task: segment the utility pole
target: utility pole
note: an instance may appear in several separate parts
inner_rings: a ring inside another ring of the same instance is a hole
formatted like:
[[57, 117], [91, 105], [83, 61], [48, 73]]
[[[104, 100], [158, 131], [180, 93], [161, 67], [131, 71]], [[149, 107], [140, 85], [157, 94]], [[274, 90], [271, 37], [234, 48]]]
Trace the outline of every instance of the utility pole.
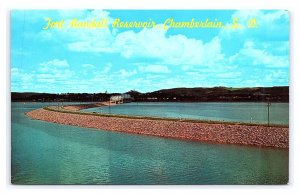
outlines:
[[111, 114], [110, 108], [110, 104], [111, 98], [109, 98], [109, 114]]
[[271, 103], [268, 99], [267, 105], [268, 109], [268, 127], [270, 124], [270, 109]]

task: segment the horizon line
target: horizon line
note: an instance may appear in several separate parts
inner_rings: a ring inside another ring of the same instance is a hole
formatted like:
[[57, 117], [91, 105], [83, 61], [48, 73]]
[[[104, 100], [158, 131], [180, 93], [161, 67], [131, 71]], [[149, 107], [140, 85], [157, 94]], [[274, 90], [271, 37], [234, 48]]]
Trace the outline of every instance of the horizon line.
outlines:
[[[134, 91], [142, 93], [149, 93], [162, 90], [176, 89], [180, 89], [184, 88], [188, 89], [203, 88], [209, 89], [216, 88], [233, 88], [237, 89], [254, 88], [266, 88], [283, 87], [291, 87], [288, 85], [282, 85], [278, 86], [265, 86], [241, 87], [229, 87], [223, 86], [205, 87], [180, 87], [168, 88], [164, 88], [152, 91], [145, 92], [141, 92], [138, 90], [132, 89], [125, 92], [124, 93], [131, 92], [129, 91]], [[75, 93], [81, 94], [80, 93], [94, 94], [99, 93], [105, 93], [109, 94], [118, 93], [123, 93], [123, 92], [88, 92], [47, 92], [29, 91], [9, 91], [12, 93], [40, 93], [57, 94]]]

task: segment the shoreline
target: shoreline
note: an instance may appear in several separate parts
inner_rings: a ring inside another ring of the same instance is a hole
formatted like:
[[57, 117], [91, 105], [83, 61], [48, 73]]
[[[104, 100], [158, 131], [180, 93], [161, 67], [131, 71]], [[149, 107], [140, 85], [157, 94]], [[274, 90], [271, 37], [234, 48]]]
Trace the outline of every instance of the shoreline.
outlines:
[[[214, 100], [210, 101], [206, 100], [208, 101], [172, 101], [171, 100], [167, 101], [156, 101], [146, 100], [144, 101], [131, 101], [134, 103], [148, 103], [146, 102], [153, 103], [267, 103], [268, 101], [261, 101], [263, 100], [255, 101], [240, 101], [236, 100], [232, 101], [218, 101]], [[17, 100], [13, 100], [10, 102], [23, 103], [53, 103], [62, 102], [60, 101], [27, 101]], [[272, 103], [289, 103], [289, 101], [270, 101]], [[63, 101], [65, 102], [72, 103], [72, 102], [75, 103], [79, 101]], [[93, 101], [84, 101], [82, 102], [91, 103], [96, 103]]]
[[269, 124], [253, 123], [242, 122], [228, 121], [206, 120], [202, 119], [198, 119], [180, 118], [168, 118], [153, 116], [136, 115], [116, 114], [103, 113], [95, 112], [85, 112], [80, 110], [85, 109], [87, 108], [81, 108], [76, 105], [76, 109], [69, 109], [69, 107], [64, 106], [57, 109], [57, 106], [52, 106], [42, 107], [45, 109], [51, 111], [58, 112], [75, 114], [82, 115], [98, 116], [107, 117], [113, 117], [129, 119], [136, 119], [157, 120], [170, 121], [185, 122], [196, 123], [215, 124], [236, 125], [256, 126], [269, 127], [276, 127], [289, 128], [289, 125], [283, 124], [276, 124], [272, 123], [268, 125]]
[[117, 105], [113, 103], [110, 103], [107, 101], [103, 102], [91, 103], [84, 104], [68, 105], [60, 107], [64, 110], [73, 111], [78, 111], [84, 109], [92, 108], [97, 107], [106, 106], [111, 105], [109, 106]]
[[73, 113], [69, 111], [59, 111], [51, 110], [48, 108], [41, 108], [26, 113], [26, 115], [33, 119], [67, 125], [77, 126], [85, 128], [92, 128], [100, 130], [114, 131], [128, 133], [163, 137], [193, 141], [226, 144], [236, 144], [262, 147], [289, 148], [289, 131], [287, 127], [283, 127], [271, 126], [271, 127], [256, 125], [234, 124], [215, 123], [195, 122], [172, 120], [141, 118], [134, 118], [113, 116], [97, 115], [82, 113]]

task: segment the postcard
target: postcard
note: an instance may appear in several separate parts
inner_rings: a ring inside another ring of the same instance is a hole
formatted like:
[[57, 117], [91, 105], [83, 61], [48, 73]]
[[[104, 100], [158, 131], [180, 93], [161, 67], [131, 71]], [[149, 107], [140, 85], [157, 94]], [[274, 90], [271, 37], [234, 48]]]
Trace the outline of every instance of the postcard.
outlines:
[[11, 117], [11, 183], [17, 185], [40, 184], [58, 185], [71, 184], [128, 185], [196, 185], [287, 184], [289, 180], [289, 65], [289, 12], [285, 10], [11, 10], [10, 17]]

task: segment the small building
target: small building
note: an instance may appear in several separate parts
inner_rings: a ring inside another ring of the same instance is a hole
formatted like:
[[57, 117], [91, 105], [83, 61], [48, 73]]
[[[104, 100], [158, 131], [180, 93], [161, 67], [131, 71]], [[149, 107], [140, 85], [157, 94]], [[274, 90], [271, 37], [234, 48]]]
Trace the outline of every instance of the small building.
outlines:
[[115, 95], [110, 97], [110, 102], [113, 103], [120, 104], [128, 102], [131, 102], [132, 100], [132, 96], [131, 98], [130, 94], [123, 94], [119, 95]]
[[118, 104], [123, 103], [123, 99], [121, 95], [115, 95], [110, 97], [110, 102], [113, 103]]
[[131, 102], [133, 99], [130, 94], [125, 94], [127, 93], [121, 95], [123, 99], [123, 102], [126, 103]]

